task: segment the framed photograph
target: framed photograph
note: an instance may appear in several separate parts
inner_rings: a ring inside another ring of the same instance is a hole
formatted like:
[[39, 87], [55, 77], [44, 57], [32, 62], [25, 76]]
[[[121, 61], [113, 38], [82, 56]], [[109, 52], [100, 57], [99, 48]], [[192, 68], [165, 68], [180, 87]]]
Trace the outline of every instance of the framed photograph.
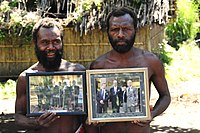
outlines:
[[86, 70], [87, 87], [88, 115], [88, 123], [105, 122], [118, 122], [122, 121], [143, 120], [148, 120], [152, 117], [150, 116], [149, 97], [148, 73], [147, 68], [128, 68], [124, 69], [106, 69], [90, 70]]
[[79, 71], [75, 72], [42, 72], [30, 73], [26, 73], [27, 89], [26, 91], [27, 95], [27, 116], [38, 116], [42, 114], [47, 111], [56, 112], [57, 115], [77, 115], [86, 114], [86, 98], [84, 97], [86, 93], [86, 77], [85, 72]]

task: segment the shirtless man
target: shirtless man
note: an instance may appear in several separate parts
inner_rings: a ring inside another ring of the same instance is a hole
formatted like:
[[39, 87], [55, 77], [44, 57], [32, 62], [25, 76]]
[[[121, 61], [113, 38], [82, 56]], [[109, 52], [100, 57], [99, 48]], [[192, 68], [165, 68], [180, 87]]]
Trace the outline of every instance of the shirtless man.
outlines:
[[[136, 68], [147, 67], [148, 69], [149, 89], [152, 82], [153, 83], [159, 95], [159, 98], [151, 111], [151, 115], [152, 119], [160, 114], [166, 110], [171, 100], [166, 79], [165, 78], [164, 68], [161, 62], [155, 55], [151, 53], [134, 47], [134, 44], [137, 27], [137, 20], [136, 16], [133, 11], [128, 8], [123, 7], [121, 8], [115, 9], [108, 15], [107, 20], [107, 28], [108, 37], [113, 49], [105, 54], [99, 57], [91, 64], [90, 69], [106, 69], [129, 68]], [[87, 132], [92, 132], [111, 133], [109, 132], [118, 133], [150, 133], [150, 124], [151, 120], [147, 121], [143, 121], [121, 122], [110, 122], [103, 124], [99, 124], [100, 127], [96, 128], [95, 124], [91, 125], [87, 127]]]
[[68, 62], [62, 58], [63, 50], [63, 28], [60, 23], [51, 18], [44, 18], [37, 22], [33, 29], [33, 41], [35, 45], [35, 51], [38, 61], [38, 62], [33, 65], [29, 68], [20, 74], [17, 82], [16, 93], [15, 114], [15, 118], [16, 124], [24, 129], [33, 130], [39, 133], [73, 133], [77, 131], [81, 125], [83, 120], [81, 116], [73, 115], [62, 116], [58, 116], [54, 113], [50, 112], [47, 112], [38, 117], [30, 118], [32, 117], [26, 117], [27, 109], [26, 86], [26, 72], [42, 72], [65, 71], [85, 71], [85, 69], [82, 65]]

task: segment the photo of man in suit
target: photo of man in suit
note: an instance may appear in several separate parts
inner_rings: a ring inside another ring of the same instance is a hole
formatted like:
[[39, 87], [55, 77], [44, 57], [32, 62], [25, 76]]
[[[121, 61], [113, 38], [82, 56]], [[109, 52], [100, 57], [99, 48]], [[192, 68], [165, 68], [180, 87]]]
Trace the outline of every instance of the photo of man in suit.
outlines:
[[113, 113], [119, 113], [119, 110], [122, 103], [122, 91], [121, 86], [120, 88], [117, 84], [117, 80], [113, 80], [113, 85], [110, 89], [110, 100], [112, 104], [112, 109]]
[[122, 111], [123, 113], [127, 113], [127, 85], [125, 82], [122, 86]]
[[106, 82], [102, 82], [101, 85], [100, 90], [97, 91], [97, 98], [96, 96], [97, 100], [97, 112], [100, 113], [107, 113], [108, 103], [109, 96], [109, 92], [106, 88], [107, 84], [106, 86]]
[[131, 112], [136, 112], [136, 108], [138, 107], [138, 92], [137, 88], [133, 87], [132, 84], [132, 80], [128, 80], [127, 83], [128, 87], [127, 88], [127, 108], [128, 110], [126, 111]]

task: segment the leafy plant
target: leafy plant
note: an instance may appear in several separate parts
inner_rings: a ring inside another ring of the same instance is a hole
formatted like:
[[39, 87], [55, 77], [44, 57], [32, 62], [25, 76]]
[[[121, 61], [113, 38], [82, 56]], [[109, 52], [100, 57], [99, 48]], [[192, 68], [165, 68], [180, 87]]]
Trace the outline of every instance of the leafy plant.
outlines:
[[165, 39], [162, 43], [158, 44], [158, 48], [152, 50], [152, 52], [156, 54], [163, 63], [167, 65], [171, 65], [170, 64], [172, 60], [171, 56], [172, 54], [175, 50], [174, 48], [169, 45], [168, 44], [168, 43]]
[[176, 19], [171, 21], [166, 27], [165, 32], [168, 38], [167, 41], [168, 39], [169, 44], [177, 49], [179, 48], [178, 44], [184, 42], [182, 41], [186, 41], [188, 39], [193, 39], [195, 38], [198, 31], [198, 27], [195, 25], [199, 18], [198, 13], [198, 5], [193, 2], [195, 1], [191, 0], [177, 0], [177, 15]]
[[5, 38], [5, 31], [4, 33], [1, 29], [0, 32], [0, 41], [4, 40]]
[[8, 79], [6, 83], [0, 83], [0, 98], [2, 99], [6, 99], [15, 97], [16, 93], [16, 82], [14, 80]]
[[0, 6], [0, 11], [5, 12], [11, 11], [10, 10], [9, 2], [7, 1], [3, 1]]
[[[7, 42], [12, 41], [13, 38], [14, 39], [21, 39], [20, 43], [24, 44], [29, 43], [30, 45], [31, 38], [31, 34], [33, 26], [41, 17], [41, 16], [36, 13], [38, 12], [28, 12], [25, 10], [18, 7], [16, 6], [20, 3], [19, 2], [18, 0], [15, 0], [11, 2], [5, 1], [1, 2], [0, 11], [0, 40], [4, 40]], [[7, 39], [9, 40], [6, 40]], [[13, 41], [15, 42], [14, 40]]]

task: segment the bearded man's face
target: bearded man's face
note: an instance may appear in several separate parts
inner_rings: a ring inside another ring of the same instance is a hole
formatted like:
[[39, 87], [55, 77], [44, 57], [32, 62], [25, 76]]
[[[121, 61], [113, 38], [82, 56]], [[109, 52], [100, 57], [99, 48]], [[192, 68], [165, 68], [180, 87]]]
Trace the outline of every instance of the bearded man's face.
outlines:
[[133, 47], [135, 39], [136, 31], [133, 24], [133, 19], [129, 14], [125, 14], [125, 15], [114, 17], [116, 16], [111, 16], [110, 20], [109, 20], [108, 37], [109, 40], [114, 50], [120, 53], [124, 53], [127, 52]]
[[44, 68], [49, 69], [58, 69], [60, 65], [63, 53], [63, 42], [61, 36], [60, 30], [56, 27], [49, 28], [45, 28], [41, 27], [38, 32], [38, 37], [35, 48], [35, 52], [39, 62], [40, 63], [42, 64]]
[[[42, 51], [38, 49], [38, 48], [37, 46], [35, 50], [38, 61], [42, 64], [44, 68], [51, 69], [55, 69], [59, 68], [61, 61], [63, 53], [63, 49], [58, 49], [51, 51], [53, 50]], [[53, 58], [49, 59], [47, 55], [52, 52], [55, 53], [55, 57], [52, 59]]]
[[[109, 34], [108, 36], [109, 42], [110, 40], [111, 45], [115, 51], [119, 52], [120, 53], [126, 53], [127, 52], [133, 47], [135, 39], [135, 35], [134, 33], [131, 37], [131, 39], [116, 39], [112, 38]], [[122, 45], [118, 45], [119, 42], [123, 42], [125, 44]]]

